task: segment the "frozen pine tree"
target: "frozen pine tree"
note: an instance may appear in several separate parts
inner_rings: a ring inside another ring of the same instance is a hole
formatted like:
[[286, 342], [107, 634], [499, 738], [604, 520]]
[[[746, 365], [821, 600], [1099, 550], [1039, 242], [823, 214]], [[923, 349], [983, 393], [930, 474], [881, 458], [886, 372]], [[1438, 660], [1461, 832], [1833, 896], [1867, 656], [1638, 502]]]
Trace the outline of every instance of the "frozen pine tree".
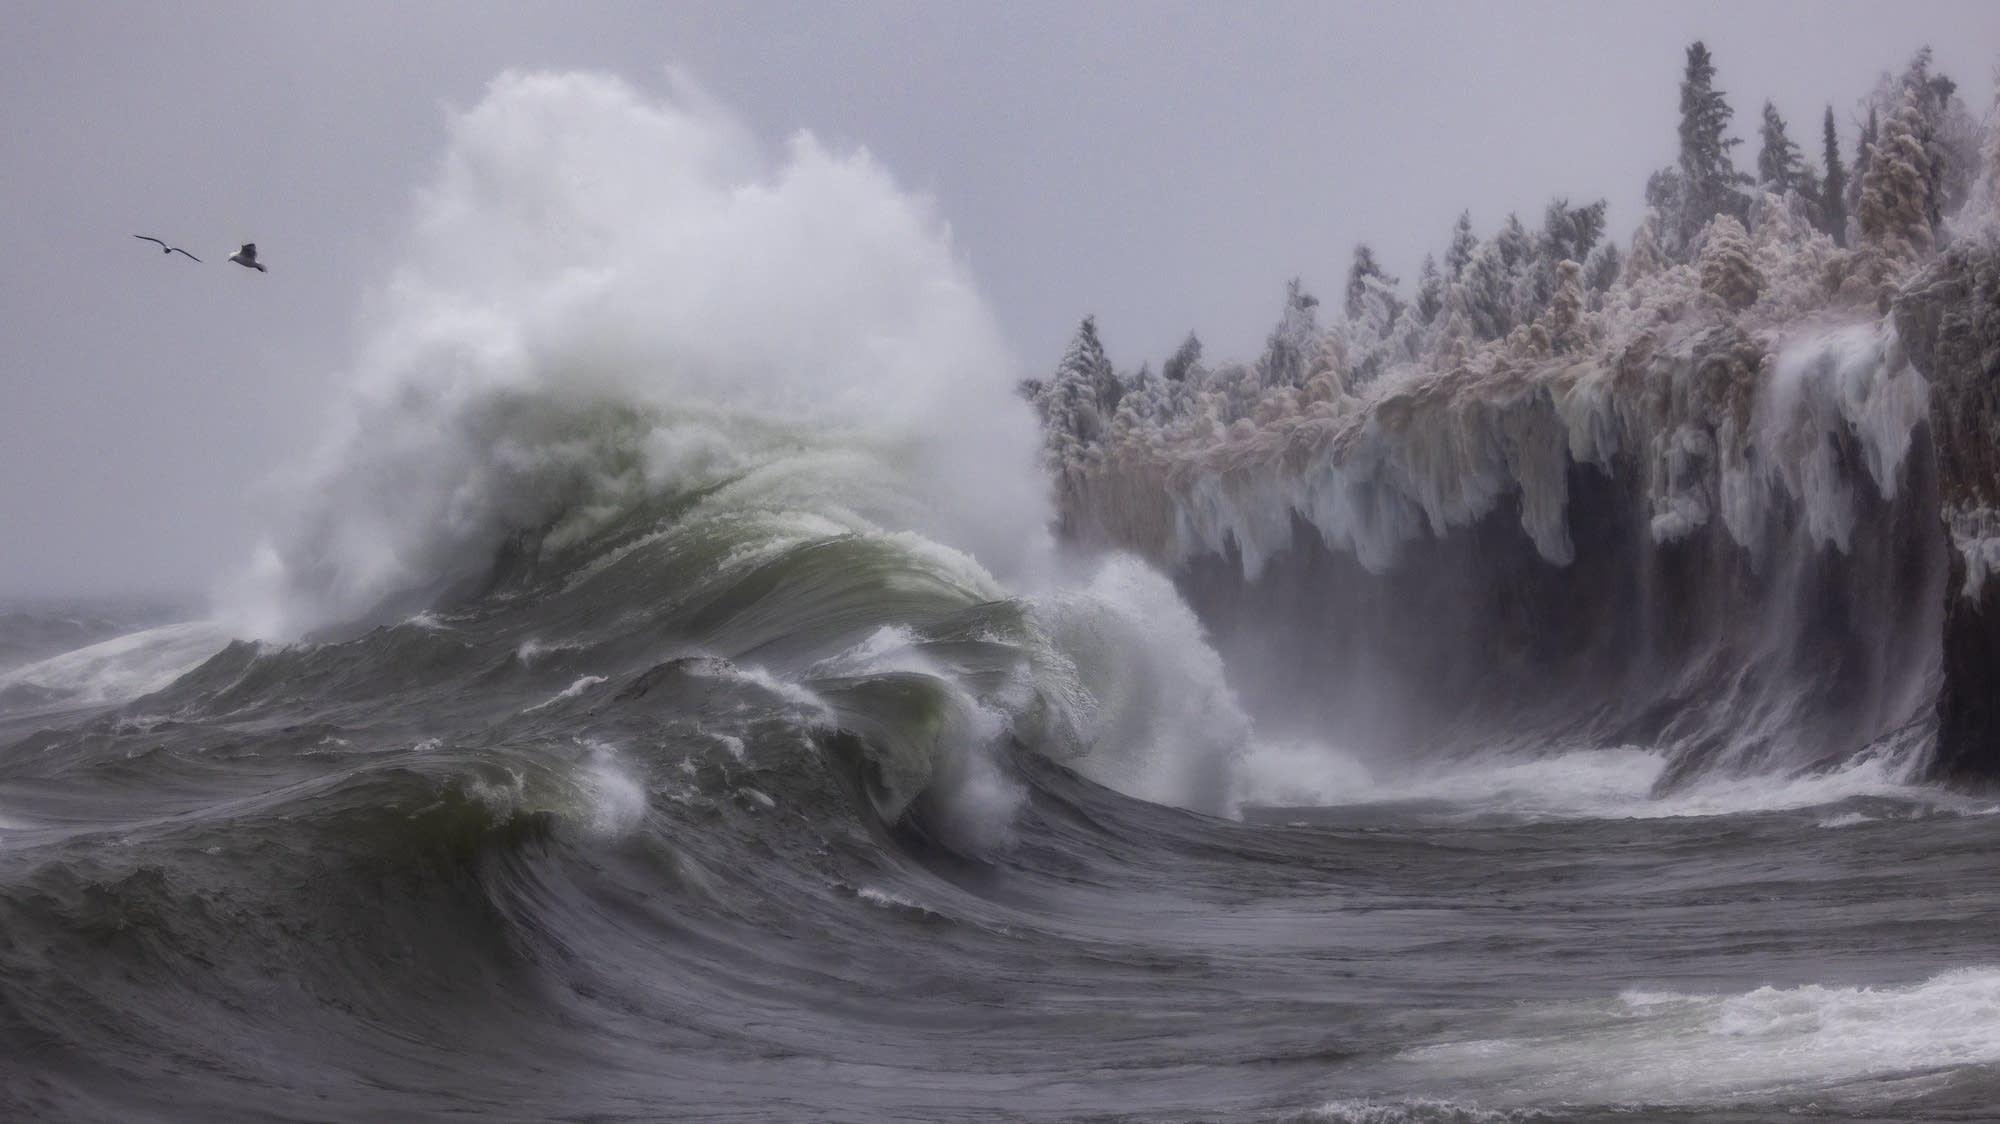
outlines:
[[1534, 244], [1531, 236], [1516, 214], [1510, 213], [1501, 229], [1492, 240], [1499, 252], [1502, 264], [1508, 271], [1515, 271], [1521, 268], [1533, 252]]
[[1162, 374], [1167, 381], [1176, 383], [1187, 382], [1199, 383], [1204, 373], [1201, 363], [1203, 345], [1195, 332], [1190, 332], [1182, 344], [1163, 364]]
[[1100, 440], [1125, 391], [1099, 340], [1093, 316], [1085, 316], [1052, 377], [1044, 384], [1024, 384], [1052, 442], [1060, 447], [1051, 450], [1061, 456], [1069, 446], [1085, 447]]
[[1872, 148], [1855, 217], [1863, 244], [1891, 260], [1910, 261], [1929, 248], [1934, 234], [1930, 216], [1932, 184], [1928, 176], [1929, 158], [1922, 135], [1922, 110], [1912, 98], [1883, 124], [1880, 139]]
[[1303, 289], [1301, 279], [1294, 278], [1288, 283], [1286, 303], [1279, 322], [1267, 340], [1266, 352], [1258, 364], [1259, 383], [1264, 387], [1299, 386], [1304, 383], [1310, 359], [1316, 352], [1319, 333], [1315, 310], [1319, 301]]
[[1686, 208], [1686, 187], [1681, 173], [1674, 167], [1664, 167], [1650, 174], [1644, 188], [1644, 198], [1648, 209], [1660, 217], [1656, 242], [1663, 254], [1667, 248], [1666, 243], [1672, 240], [1678, 227], [1678, 217]]
[[1593, 250], [1583, 265], [1583, 283], [1590, 292], [1601, 293], [1609, 290], [1619, 277], [1622, 265], [1622, 257], [1615, 243], [1606, 240]]
[[1394, 287], [1398, 280], [1379, 274], [1370, 274], [1360, 277], [1360, 289], [1354, 301], [1356, 315], [1346, 320], [1344, 328], [1360, 348], [1367, 348], [1384, 339], [1413, 319], [1402, 315], [1406, 306]]
[[1426, 253], [1420, 270], [1419, 283], [1415, 301], [1415, 310], [1423, 325], [1429, 326], [1436, 318], [1443, 304], [1444, 280], [1432, 255]]
[[1878, 108], [1871, 103], [1868, 109], [1868, 116], [1857, 137], [1856, 155], [1847, 189], [1846, 208], [1850, 216], [1858, 212], [1863, 181], [1869, 169], [1872, 151], [1879, 137]]
[[1921, 48], [1895, 82], [1882, 84], [1873, 96], [1871, 108], [1879, 106], [1884, 115], [1894, 114], [1907, 106], [1916, 109], [1915, 134], [1924, 154], [1920, 167], [1926, 182], [1925, 211], [1933, 230], [1940, 228], [1944, 216], [1964, 203], [1978, 169], [1981, 130], [1957, 95], [1957, 84], [1944, 74], [1933, 72], [1931, 48]]
[[1565, 260], [1582, 266], [1589, 259], [1604, 230], [1606, 202], [1601, 199], [1586, 205], [1573, 207], [1563, 197], [1552, 201], [1545, 210], [1544, 223], [1532, 262], [1525, 272], [1529, 279], [1525, 300], [1516, 317], [1523, 322], [1539, 317], [1555, 293], [1559, 282], [1559, 267]]
[[1465, 296], [1465, 311], [1475, 338], [1482, 341], [1497, 339], [1507, 334], [1515, 324], [1512, 280], [1496, 238], [1482, 245], [1467, 266], [1462, 286]]
[[1747, 214], [1747, 201], [1738, 188], [1745, 178], [1735, 170], [1729, 150], [1741, 141], [1725, 135], [1733, 112], [1723, 92], [1714, 88], [1715, 66], [1703, 42], [1697, 41], [1688, 46], [1680, 99], [1679, 152], [1676, 166], [1678, 190], [1674, 194], [1678, 212], [1670, 212], [1671, 251], [1684, 258], [1701, 231], [1716, 214], [1728, 214], [1741, 218]]
[[1569, 205], [1567, 199], [1559, 198], [1551, 201], [1545, 212], [1540, 251], [1542, 257], [1553, 262], [1568, 260], [1583, 263], [1603, 233], [1605, 226], [1606, 201], [1601, 199], [1576, 208]]
[[1381, 287], [1393, 289], [1399, 280], [1388, 276], [1379, 264], [1369, 246], [1364, 243], [1356, 245], [1346, 284], [1344, 309], [1349, 319], [1357, 320], [1363, 317], [1365, 296], [1371, 291], [1371, 280]]
[[1846, 246], [1847, 204], [1847, 175], [1842, 166], [1838, 146], [1838, 136], [1831, 105], [1826, 108], [1823, 123], [1823, 154], [1824, 174], [1817, 215], [1819, 228], [1830, 235], [1838, 246]]
[[1781, 195], [1790, 191], [1800, 191], [1805, 185], [1805, 169], [1800, 150], [1787, 135], [1786, 122], [1768, 99], [1763, 105], [1759, 152], [1757, 157], [1758, 183], [1764, 189]]
[[1455, 225], [1445, 258], [1445, 268], [1451, 281], [1461, 280], [1464, 272], [1478, 246], [1478, 240], [1472, 233], [1469, 212], [1462, 212]]

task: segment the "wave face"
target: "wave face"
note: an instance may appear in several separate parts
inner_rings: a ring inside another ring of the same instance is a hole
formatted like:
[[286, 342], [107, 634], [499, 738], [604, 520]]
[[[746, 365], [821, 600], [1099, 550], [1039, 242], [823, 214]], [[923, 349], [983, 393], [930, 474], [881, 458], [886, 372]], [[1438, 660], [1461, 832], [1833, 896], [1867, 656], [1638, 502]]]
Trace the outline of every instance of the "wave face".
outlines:
[[[1796, 1112], [1963, 1115], [1992, 1101], [1989, 803], [1910, 785], [1891, 755], [1842, 760], [1849, 741], [1897, 723], [1925, 661], [1898, 662], [1904, 605], [1868, 584], [1887, 565], [1931, 581], [1936, 559], [1877, 539], [1925, 489], [1892, 342], [1868, 325], [1801, 341], [1787, 398], [1750, 410], [1760, 456], [1835, 417], [1883, 417], [1802, 478], [1728, 462], [1764, 490], [1697, 520], [1695, 484], [1660, 494], [1636, 443], [1536, 468], [1539, 491], [1496, 482], [1378, 571], [1373, 557], [1277, 550], [1252, 570], [1190, 553], [1178, 581], [1131, 553], [1076, 560], [1055, 547], [1036, 429], [990, 319], [931, 211], [867, 158], [799, 137], [774, 156], [692, 88], [658, 99], [589, 75], [506, 75], [451, 124], [449, 148], [420, 200], [405, 262], [372, 300], [346, 411], [213, 624], [134, 619], [49, 651], [34, 623], [0, 681], [0, 1117], [28, 1119], [1141, 1119], [1589, 1119]], [[1583, 745], [1639, 719], [1611, 704], [1559, 725], [1553, 697], [1506, 698], [1506, 683], [1614, 691], [1670, 671], [1694, 739], [1733, 707], [1776, 748]], [[1345, 743], [1366, 718], [1362, 641], [1391, 680], [1436, 657], [1434, 693], [1385, 713], [1441, 745], [1447, 720], [1484, 726], [1506, 757], [1431, 754], [1416, 771]], [[1552, 606], [1592, 590], [1537, 586], [1555, 549], [1605, 597], [1534, 662], [1493, 664], [1516, 611], [1479, 600], [1498, 580]], [[1473, 393], [1447, 451], [1516, 454], [1473, 435], [1585, 417], [1536, 390], [1505, 410]], [[1784, 596], [1766, 620], [1673, 615], [1670, 593], [1711, 580]], [[1758, 752], [1843, 761], [1811, 777], [1750, 768]], [[1765, 670], [1716, 696], [1699, 669], [1733, 658]], [[1198, 484], [1217, 520], [1267, 512]], [[1668, 779], [1702, 751], [1747, 771]], [[1457, 610], [1480, 628], [1462, 653], [1440, 624]], [[1349, 639], [1306, 606], [1378, 622]], [[1628, 598], [1631, 560], [1648, 557], [1656, 593]], [[1857, 1046], [1861, 1026], [1887, 1027], [1891, 1049]], [[1430, 732], [1410, 723], [1419, 700], [1444, 713]], [[1392, 583], [1422, 579], [1430, 593], [1397, 603]]]

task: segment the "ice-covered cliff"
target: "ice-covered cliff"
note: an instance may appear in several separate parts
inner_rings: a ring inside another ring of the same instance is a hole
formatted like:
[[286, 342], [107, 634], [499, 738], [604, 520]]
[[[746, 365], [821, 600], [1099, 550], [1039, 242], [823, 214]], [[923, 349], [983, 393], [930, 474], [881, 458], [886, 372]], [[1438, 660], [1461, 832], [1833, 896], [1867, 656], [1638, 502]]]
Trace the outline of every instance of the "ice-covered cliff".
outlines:
[[1931, 384], [1931, 421], [1944, 526], [1952, 541], [1950, 576], [1940, 639], [1943, 679], [1937, 702], [1938, 731], [1934, 770], [1947, 776], [2000, 778], [2000, 580], [1994, 580], [2000, 565], [2000, 241], [1990, 236], [1953, 246], [1907, 285], [1896, 303], [1896, 323], [1913, 362]]
[[1194, 340], [1156, 374], [1114, 375], [1089, 321], [1053, 378], [1025, 387], [1042, 415], [1065, 537], [1081, 550], [1128, 549], [1169, 567], [1200, 614], [1258, 720], [1397, 757], [1531, 743], [1644, 744], [1673, 752], [1676, 778], [1697, 772], [1811, 768], [1878, 752], [1954, 777], [2000, 774], [1995, 658], [2000, 652], [2000, 583], [1981, 581], [1996, 562], [2000, 412], [1993, 379], [2000, 343], [1994, 259], [1981, 242], [1991, 184], [1960, 193], [1972, 202], [1935, 217], [1923, 119], [1909, 103], [1885, 123], [1859, 186], [1848, 248], [1823, 231], [1799, 193], [1758, 193], [1672, 246], [1667, 216], [1649, 213], [1625, 251], [1559, 256], [1582, 209], [1553, 205], [1536, 255], [1523, 255], [1519, 225], [1456, 257], [1406, 305], [1371, 261], [1350, 275], [1345, 314], [1322, 328], [1316, 301], [1295, 284], [1265, 356], [1257, 364], [1205, 368]]

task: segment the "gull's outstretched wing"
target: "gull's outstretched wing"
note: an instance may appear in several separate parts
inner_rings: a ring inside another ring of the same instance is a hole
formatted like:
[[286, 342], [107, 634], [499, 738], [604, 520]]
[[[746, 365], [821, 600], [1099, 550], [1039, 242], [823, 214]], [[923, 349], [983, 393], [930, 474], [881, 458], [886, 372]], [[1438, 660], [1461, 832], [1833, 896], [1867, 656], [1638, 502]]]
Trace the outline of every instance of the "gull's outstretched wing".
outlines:
[[143, 240], [156, 243], [162, 246], [164, 250], [168, 245], [162, 240], [151, 236], [139, 235], [134, 234], [133, 237]]
[[172, 247], [168, 252], [177, 252], [182, 254], [197, 262], [201, 262], [199, 258], [185, 250], [178, 247]]

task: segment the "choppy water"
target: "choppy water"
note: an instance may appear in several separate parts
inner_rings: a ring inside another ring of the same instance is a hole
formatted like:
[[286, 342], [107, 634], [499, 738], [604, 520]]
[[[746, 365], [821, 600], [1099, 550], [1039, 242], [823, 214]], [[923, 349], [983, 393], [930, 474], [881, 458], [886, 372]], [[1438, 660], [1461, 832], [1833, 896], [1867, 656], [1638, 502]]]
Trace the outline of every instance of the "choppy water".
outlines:
[[[2000, 1093], [2000, 877], [1993, 870], [1994, 805], [1898, 784], [1870, 766], [1789, 783], [1735, 783], [1655, 801], [1645, 791], [1660, 762], [1635, 750], [1459, 767], [1425, 780], [1357, 786], [1359, 803], [1210, 817], [1125, 797], [1068, 771], [1016, 735], [984, 774], [936, 779], [903, 815], [913, 763], [894, 756], [951, 728], [938, 674], [908, 671], [916, 655], [1003, 686], [1036, 609], [935, 586], [892, 599], [827, 588], [815, 557], [861, 546], [833, 539], [744, 572], [701, 610], [598, 619], [575, 612], [589, 591], [501, 597], [314, 646], [228, 648], [160, 693], [106, 709], [9, 711], [0, 760], [0, 1109], [20, 1119], [376, 1119], [476, 1114], [509, 1119], [1417, 1120], [1703, 1118], [1983, 1119]], [[827, 633], [777, 623], [839, 620]]]

